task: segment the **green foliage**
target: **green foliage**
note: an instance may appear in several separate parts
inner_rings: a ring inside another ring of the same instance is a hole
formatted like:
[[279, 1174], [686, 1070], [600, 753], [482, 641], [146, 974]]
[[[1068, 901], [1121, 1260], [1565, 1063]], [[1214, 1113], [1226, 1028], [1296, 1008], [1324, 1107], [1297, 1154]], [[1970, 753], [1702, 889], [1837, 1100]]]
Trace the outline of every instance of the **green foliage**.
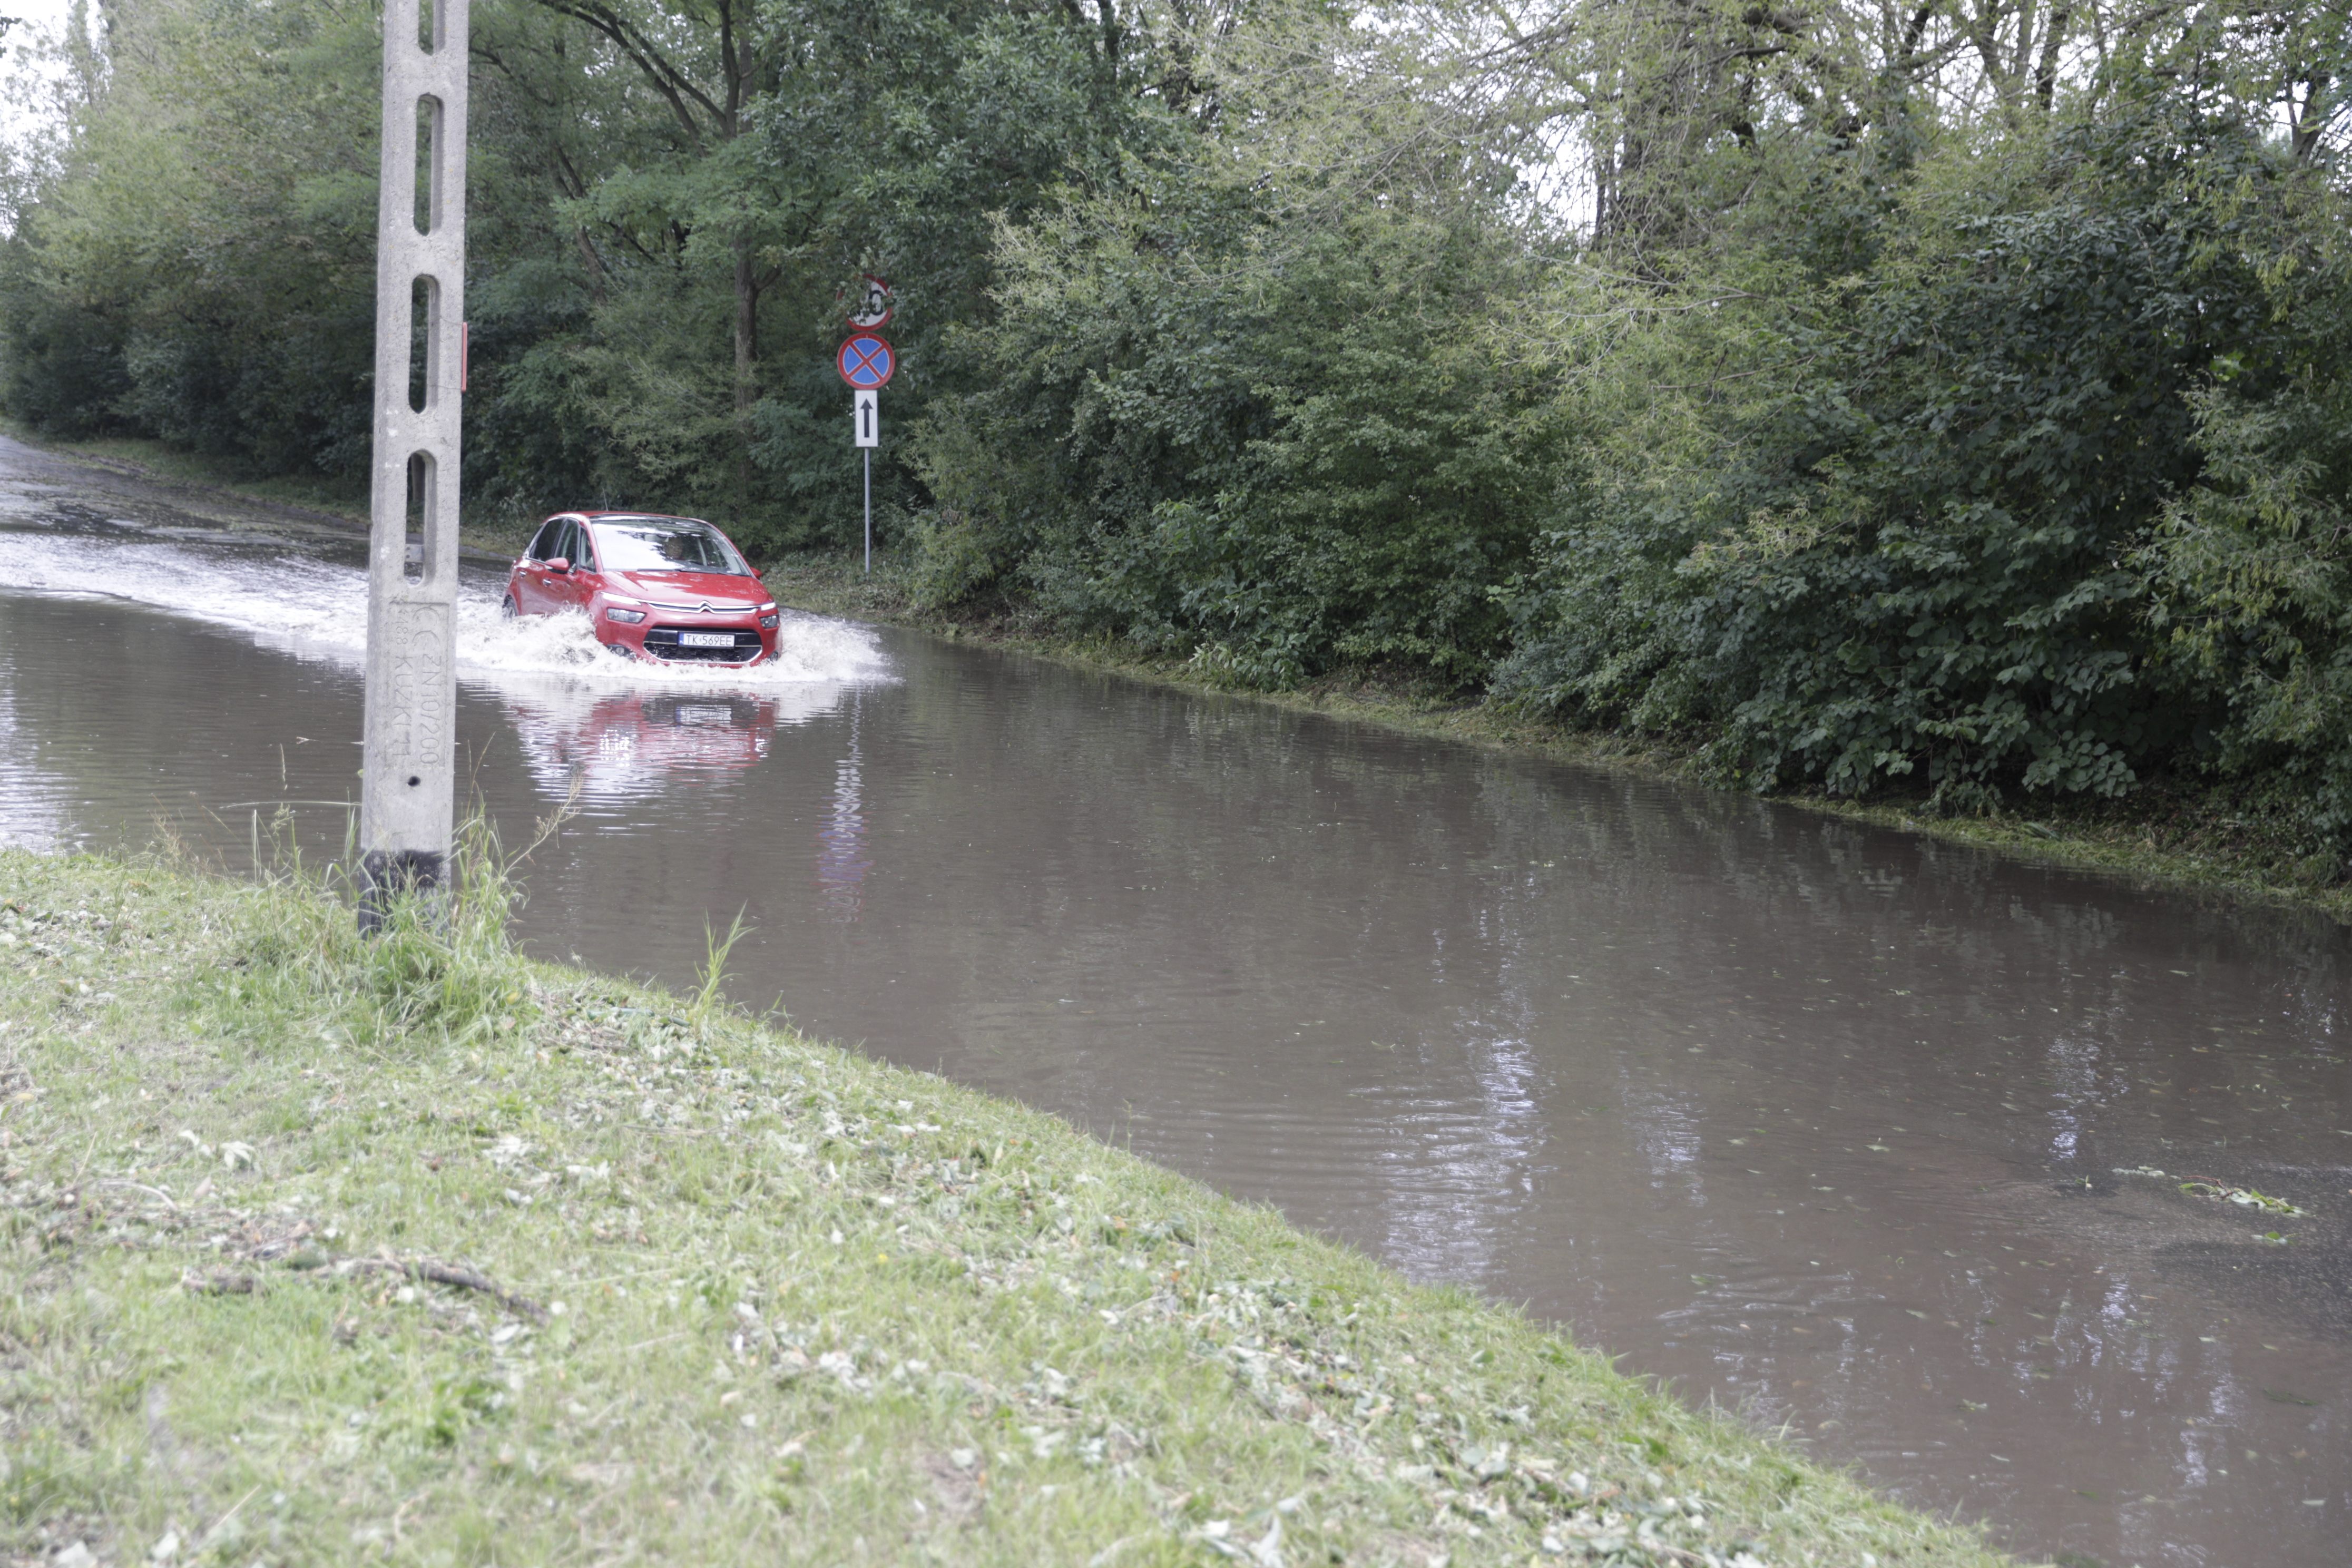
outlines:
[[[1007, 606], [1062, 633], [1116, 637], [1216, 684], [1277, 688], [1370, 666], [1584, 724], [1675, 733], [1748, 787], [1917, 792], [1940, 810], [1992, 810], [2025, 793], [2122, 797], [2153, 776], [2260, 781], [2303, 802], [2316, 858], [2352, 847], [2352, 672], [2343, 494], [2352, 481], [2342, 26], [2323, 9], [2022, 7], [1942, 0], [1889, 17], [1853, 0], [1796, 12], [1712, 0], [1495, 13], [1485, 7], [1027, 0], [483, 0], [474, 12], [466, 487], [473, 510], [515, 521], [582, 502], [708, 512], [761, 556], [854, 540], [858, 457], [842, 433], [838, 293], [861, 270], [889, 277], [900, 300], [875, 499], [919, 605]], [[376, 13], [336, 0], [123, 0], [100, 41], [53, 47], [58, 118], [0, 152], [0, 405], [37, 429], [155, 437], [261, 472], [357, 472], [366, 459], [373, 322]]]
[[1347, 174], [1297, 173], [1294, 153], [1341, 130], [1399, 138], [1341, 98], [1301, 107], [1294, 136], [1244, 154], [1187, 136], [1130, 163], [1118, 190], [1065, 193], [1055, 209], [1001, 236], [998, 312], [953, 342], [973, 391], [936, 407], [916, 437], [916, 467], [940, 506], [919, 538], [918, 592], [933, 605], [1009, 586], [1066, 625], [1116, 633], [1151, 651], [1192, 653], [1238, 683], [1285, 686], [1340, 664], [1395, 664], [1470, 682], [1502, 648], [1508, 621], [1492, 591], [1521, 567], [1565, 463], [1566, 426], [1547, 374], [1510, 356], [1494, 316], [1528, 280], [1517, 234], [1496, 217], [1490, 191], [1510, 179], [1475, 152], [1380, 173], [1377, 191], [1349, 190]]
[[2148, 552], [2170, 515], [2174, 571], [2187, 571], [2187, 519], [2213, 512], [2197, 485], [2206, 464], [2191, 401], [2218, 360], [2278, 365], [2293, 350], [2265, 277], [2263, 210], [2296, 182], [2252, 127], [2172, 101], [2053, 136], [2026, 177], [1990, 192], [1930, 168], [1875, 225], [1870, 265], [1770, 304], [1770, 335], [1801, 372], [1695, 416], [1710, 438], [1645, 468], [1614, 464], [1548, 534], [1545, 570], [1523, 603], [1529, 623], [1497, 686], [1518, 700], [1590, 722], [1697, 731], [1724, 774], [1762, 789], [1801, 783], [1847, 795], [1916, 773], [1945, 808], [1982, 809], [2009, 790], [2122, 794], [2148, 768], [2215, 760], [2231, 697], [2149, 637]]
[[9, 413], [41, 430], [73, 438], [92, 435], [117, 426], [114, 409], [131, 385], [119, 337], [103, 316], [45, 296], [25, 279], [22, 252], [13, 251], [7, 259], [17, 264], [0, 273], [0, 331], [5, 333], [6, 359], [0, 396]]
[[2149, 580], [2152, 657], [2216, 709], [2210, 767], [2221, 775], [2260, 776], [2301, 800], [2319, 842], [2341, 847], [2352, 833], [2352, 520], [2344, 499], [2352, 492], [2352, 286], [2337, 221], [2326, 226], [2298, 224], [2269, 251], [2272, 353], [2219, 355], [2211, 380], [2187, 397], [2204, 468], [2199, 484], [2168, 500], [2161, 521], [2131, 561]]
[[5, 394], [10, 413], [62, 434], [132, 431], [248, 463], [257, 472], [358, 471], [367, 460], [366, 384], [372, 363], [376, 95], [368, 78], [376, 47], [370, 18], [325, 5], [280, 8], [219, 0], [205, 7], [142, 9], [76, 119], [53, 185], [19, 209], [0, 274], [6, 332]]
[[[249, 904], [242, 963], [224, 981], [236, 999], [295, 1009], [329, 995], [348, 1003], [365, 1037], [380, 1042], [425, 1040], [458, 1046], [512, 1034], [535, 1016], [535, 1007], [515, 982], [508, 924], [521, 896], [514, 867], [568, 816], [569, 802], [538, 825], [539, 837], [519, 854], [504, 853], [486, 816], [471, 813], [459, 826], [446, 886], [383, 898], [372, 930], [360, 931], [352, 906], [363, 894], [341, 863], [315, 876], [290, 845], [286, 818], [275, 825], [276, 852], [263, 874], [290, 896]], [[738, 931], [715, 951], [720, 962]]]
[[[831, 367], [841, 289], [862, 268], [887, 274], [899, 289], [901, 363], [884, 430], [893, 442], [940, 385], [931, 342], [950, 322], [985, 312], [992, 219], [1024, 214], [1053, 184], [1114, 176], [1123, 145], [1160, 110], [1137, 91], [1160, 66], [1151, 17], [1112, 34], [1070, 14], [989, 0], [940, 5], [562, 4], [489, 0], [475, 7], [467, 214], [472, 381], [467, 403], [465, 489], [472, 510], [519, 519], [583, 501], [710, 512], [761, 552], [849, 537], [857, 459], [844, 438], [845, 395]], [[372, 418], [378, 30], [376, 13], [333, 0], [208, 0], [193, 7], [128, 6], [68, 110], [61, 156], [46, 180], [5, 170], [13, 231], [0, 258], [0, 400], [15, 416], [58, 435], [139, 434], [236, 460], [255, 474], [364, 471]], [[877, 479], [886, 506], [908, 494], [888, 447]]]

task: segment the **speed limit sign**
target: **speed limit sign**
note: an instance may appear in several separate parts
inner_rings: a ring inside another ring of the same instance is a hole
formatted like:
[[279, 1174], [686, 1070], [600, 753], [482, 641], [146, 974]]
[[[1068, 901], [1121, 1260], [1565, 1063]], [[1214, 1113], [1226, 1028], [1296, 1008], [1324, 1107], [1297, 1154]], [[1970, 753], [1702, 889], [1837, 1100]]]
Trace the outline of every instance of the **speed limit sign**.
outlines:
[[872, 331], [887, 324], [895, 314], [895, 298], [887, 281], [871, 275], [861, 275], [853, 289], [846, 293], [847, 324], [857, 331]]

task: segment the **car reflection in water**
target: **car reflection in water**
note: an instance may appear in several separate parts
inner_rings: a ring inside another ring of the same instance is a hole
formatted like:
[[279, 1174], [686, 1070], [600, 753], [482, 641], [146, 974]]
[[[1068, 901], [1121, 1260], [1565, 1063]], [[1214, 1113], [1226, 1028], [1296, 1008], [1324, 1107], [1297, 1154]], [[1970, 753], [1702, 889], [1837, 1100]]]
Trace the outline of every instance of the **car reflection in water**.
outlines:
[[684, 785], [707, 784], [742, 774], [769, 756], [778, 727], [801, 724], [837, 706], [847, 688], [826, 682], [772, 692], [690, 691], [599, 692], [565, 685], [501, 694], [536, 782], [553, 799], [564, 798], [576, 778], [583, 801], [613, 802], [656, 795]]

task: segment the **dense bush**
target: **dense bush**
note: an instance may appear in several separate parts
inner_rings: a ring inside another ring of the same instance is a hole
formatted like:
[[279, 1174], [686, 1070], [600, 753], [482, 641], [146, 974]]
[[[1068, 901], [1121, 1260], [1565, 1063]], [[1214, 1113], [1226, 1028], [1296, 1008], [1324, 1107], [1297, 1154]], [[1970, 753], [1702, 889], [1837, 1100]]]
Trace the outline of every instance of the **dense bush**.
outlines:
[[[1522, 601], [1527, 620], [1497, 689], [1576, 721], [1684, 731], [1703, 738], [1722, 773], [1763, 789], [1800, 783], [1850, 795], [1911, 774], [1945, 807], [1981, 808], [2011, 791], [2119, 795], [2152, 766], [2221, 767], [2250, 755], [2231, 666], [2186, 556], [2190, 519], [2214, 519], [2196, 398], [2221, 363], [2265, 397], [2281, 391], [2305, 328], [2284, 316], [2277, 277], [2283, 203], [2299, 176], [2248, 124], [2162, 102], [2054, 136], [2035, 167], [2001, 192], [1937, 190], [1932, 169], [1883, 215], [1864, 270], [1819, 280], [1806, 310], [1778, 321], [1776, 337], [1802, 372], [1702, 423], [1708, 439], [1642, 465], [1621, 459], [1583, 489], [1546, 536], [1543, 567]], [[2167, 640], [2155, 623], [2203, 628]]]
[[936, 601], [1008, 583], [1066, 624], [1109, 630], [1150, 649], [1199, 655], [1203, 671], [1256, 684], [1286, 685], [1340, 662], [1395, 664], [1464, 682], [1479, 677], [1504, 645], [1507, 616], [1492, 592], [1522, 566], [1561, 468], [1561, 421], [1543, 381], [1497, 354], [1491, 317], [1510, 264], [1486, 235], [1439, 220], [1372, 211], [1324, 229], [1287, 235], [1255, 204], [1173, 181], [1174, 190], [1074, 204], [1013, 246], [1002, 314], [961, 341], [988, 388], [937, 413], [918, 443], [921, 473], [942, 506], [924, 538], [919, 581]]

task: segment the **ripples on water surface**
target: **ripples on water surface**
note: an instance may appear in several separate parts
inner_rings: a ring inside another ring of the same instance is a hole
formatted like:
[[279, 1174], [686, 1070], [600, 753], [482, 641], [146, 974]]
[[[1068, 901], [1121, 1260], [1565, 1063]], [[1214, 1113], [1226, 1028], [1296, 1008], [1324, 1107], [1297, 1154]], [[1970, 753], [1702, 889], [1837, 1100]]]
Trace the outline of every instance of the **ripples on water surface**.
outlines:
[[[2017, 1550], [2116, 1563], [2326, 1565], [2352, 1561], [2352, 1305], [2345, 1260], [2352, 1164], [2345, 937], [2328, 922], [2188, 901], [1769, 806], [1140, 686], [917, 637], [799, 621], [790, 667], [757, 679], [635, 675], [588, 648], [583, 626], [500, 626], [485, 569], [461, 621], [461, 732], [475, 789], [514, 830], [579, 784], [584, 815], [531, 868], [524, 935], [543, 952], [681, 980], [702, 956], [704, 921], [749, 909], [736, 994], [783, 1001], [803, 1026], [1055, 1109], [1144, 1153], [1365, 1247], [1422, 1279], [1463, 1280], [1553, 1317], [1689, 1396], [1738, 1406], [1918, 1504], [1988, 1518]], [[241, 858], [250, 823], [225, 803], [352, 794], [362, 596], [354, 549], [224, 536], [135, 486], [93, 483], [0, 447], [20, 471], [0, 489], [0, 840], [135, 846], [159, 816]], [[2283, 1195], [2313, 1212], [2291, 1222], [2179, 1193], [2190, 1176]], [[314, 844], [340, 846], [341, 813], [311, 812]]]

